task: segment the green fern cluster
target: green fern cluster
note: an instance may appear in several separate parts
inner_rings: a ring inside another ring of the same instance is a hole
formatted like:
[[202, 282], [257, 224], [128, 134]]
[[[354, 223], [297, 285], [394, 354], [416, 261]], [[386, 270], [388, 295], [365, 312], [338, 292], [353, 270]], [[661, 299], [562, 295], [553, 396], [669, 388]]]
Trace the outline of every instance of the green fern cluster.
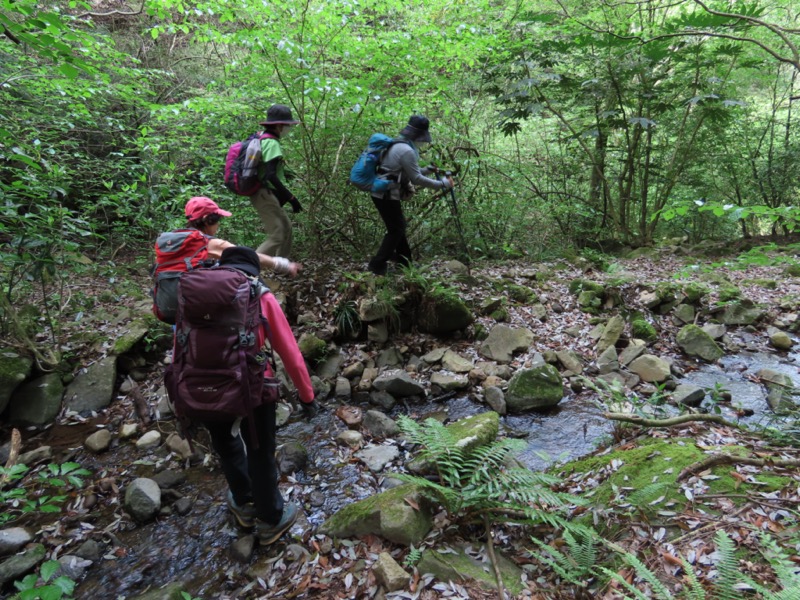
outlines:
[[[531, 539], [540, 548], [531, 554], [538, 560], [552, 569], [562, 580], [585, 590], [593, 583], [597, 583], [597, 587], [602, 587], [604, 582], [615, 581], [628, 595], [618, 596], [623, 600], [741, 600], [743, 591], [756, 592], [762, 600], [800, 600], [800, 574], [785, 551], [770, 538], [762, 538], [762, 552], [771, 566], [778, 581], [779, 591], [774, 591], [741, 572], [734, 543], [723, 530], [716, 534], [715, 541], [719, 557], [716, 580], [710, 586], [704, 587], [691, 564], [682, 560], [687, 585], [680, 591], [673, 593], [639, 558], [613, 543], [598, 537], [593, 533], [578, 533], [567, 531], [563, 535], [566, 545], [563, 551], [555, 548], [537, 539]], [[634, 570], [637, 579], [648, 591], [643, 591], [628, 581], [616, 570], [598, 564], [598, 549], [601, 544], [621, 556], [624, 562]]]
[[503, 439], [466, 451], [456, 436], [441, 423], [431, 418], [419, 423], [402, 414], [398, 419], [398, 424], [408, 440], [421, 446], [420, 457], [436, 471], [438, 481], [418, 476], [403, 474], [397, 477], [417, 485], [426, 496], [442, 505], [451, 519], [466, 523], [477, 522], [488, 516], [495, 520], [548, 524], [559, 527], [567, 526], [562, 515], [567, 509], [585, 502], [571, 495], [552, 491], [552, 487], [560, 481], [557, 477], [531, 471], [523, 467], [509, 465], [509, 457], [525, 448], [525, 442], [517, 439]]

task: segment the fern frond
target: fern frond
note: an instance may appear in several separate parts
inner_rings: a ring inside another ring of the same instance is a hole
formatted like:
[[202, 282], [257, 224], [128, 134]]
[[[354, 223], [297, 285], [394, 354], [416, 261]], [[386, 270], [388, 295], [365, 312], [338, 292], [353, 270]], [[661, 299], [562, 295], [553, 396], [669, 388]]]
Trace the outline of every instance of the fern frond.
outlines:
[[743, 576], [739, 568], [739, 562], [735, 554], [735, 546], [733, 542], [723, 530], [719, 530], [715, 536], [715, 542], [720, 559], [716, 566], [718, 575], [714, 588], [715, 594], [720, 600], [739, 600], [741, 592], [735, 589], [735, 585], [743, 580]]
[[543, 552], [530, 551], [530, 555], [546, 565], [550, 566], [561, 579], [563, 581], [585, 588], [587, 583], [585, 581], [587, 574], [591, 573], [591, 569], [584, 569], [570, 556], [566, 555], [555, 548], [535, 538], [530, 538]]
[[697, 577], [697, 575], [692, 565], [688, 561], [684, 560], [682, 562], [686, 577], [689, 583], [687, 590], [689, 595], [687, 600], [707, 600], [706, 594], [705, 590]]
[[[604, 574], [618, 583], [634, 596], [624, 596], [619, 600], [653, 600], [653, 596], [645, 594], [629, 583], [618, 573], [605, 567], [599, 567], [596, 572]], [[662, 600], [671, 600], [671, 598], [658, 596]]]
[[641, 489], [636, 491], [628, 496], [627, 501], [633, 506], [644, 506], [655, 500], [662, 495], [664, 491], [670, 489], [672, 485], [665, 482], [656, 482], [648, 485]]
[[461, 504], [461, 498], [459, 493], [451, 487], [441, 485], [422, 477], [401, 473], [394, 473], [393, 477], [405, 482], [413, 484], [418, 487], [421, 494], [432, 502], [441, 504], [450, 512], [459, 512]]
[[654, 597], [666, 600], [671, 600], [672, 595], [666, 587], [649, 568], [634, 555], [610, 541], [604, 540], [604, 543], [609, 547], [620, 554], [625, 562], [634, 568], [637, 577], [649, 584], [652, 590], [657, 595]]

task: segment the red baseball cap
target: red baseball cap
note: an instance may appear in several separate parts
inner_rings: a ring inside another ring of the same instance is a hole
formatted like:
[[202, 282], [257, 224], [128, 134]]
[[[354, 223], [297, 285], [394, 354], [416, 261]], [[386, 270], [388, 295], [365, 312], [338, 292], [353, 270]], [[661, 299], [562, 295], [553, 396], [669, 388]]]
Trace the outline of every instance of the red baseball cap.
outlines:
[[228, 217], [233, 214], [221, 209], [214, 201], [207, 197], [192, 197], [187, 203], [185, 207], [185, 214], [189, 221], [195, 221], [212, 214], [217, 214], [224, 217]]

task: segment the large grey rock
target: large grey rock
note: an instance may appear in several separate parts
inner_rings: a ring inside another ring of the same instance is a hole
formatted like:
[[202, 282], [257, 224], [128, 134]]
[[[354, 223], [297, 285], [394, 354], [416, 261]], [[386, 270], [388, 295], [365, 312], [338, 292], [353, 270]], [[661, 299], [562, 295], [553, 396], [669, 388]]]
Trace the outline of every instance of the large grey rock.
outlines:
[[596, 362], [596, 366], [601, 374], [606, 374], [614, 371], [618, 371], [620, 367], [619, 358], [615, 346], [612, 345], [608, 347], [601, 353]]
[[22, 552], [4, 560], [0, 564], [0, 588], [7, 583], [20, 579], [35, 568], [45, 557], [46, 553], [45, 547], [41, 544], [35, 544]]
[[787, 333], [783, 331], [775, 331], [770, 334], [770, 342], [773, 347], [779, 350], [786, 351], [790, 350], [793, 345], [793, 341]]
[[545, 364], [537, 367], [517, 371], [510, 380], [506, 394], [506, 403], [509, 412], [519, 412], [531, 409], [538, 409], [551, 407], [557, 405], [563, 397], [563, 384], [558, 370], [553, 365]]
[[621, 316], [616, 315], [607, 322], [602, 334], [597, 343], [596, 350], [598, 354], [602, 354], [609, 346], [614, 346], [619, 339], [624, 329], [625, 322]]
[[372, 386], [377, 390], [386, 392], [397, 398], [420, 395], [424, 395], [425, 391], [424, 386], [412, 378], [407, 372], [399, 370], [395, 370], [385, 372], [375, 379]]
[[374, 445], [369, 445], [355, 453], [354, 456], [360, 460], [372, 471], [376, 473], [383, 471], [387, 464], [398, 458], [400, 452], [396, 446]]
[[484, 389], [484, 397], [487, 403], [492, 409], [494, 411], [500, 415], [505, 415], [507, 412], [507, 406], [504, 393], [500, 387], [494, 386], [489, 386]]
[[[482, 548], [476, 558], [474, 549], [468, 550], [465, 545], [460, 545], [446, 552], [430, 549], [425, 550], [421, 559], [417, 566], [419, 573], [430, 573], [443, 582], [451, 582], [475, 581], [482, 588], [486, 590], [497, 590], [497, 585], [493, 569], [487, 567], [480, 557], [486, 555], [486, 549]], [[522, 582], [523, 571], [519, 566], [499, 552], [495, 550], [498, 566], [505, 589], [514, 597], [520, 596], [525, 588]]]
[[362, 425], [372, 436], [380, 438], [387, 438], [395, 435], [399, 432], [399, 428], [397, 424], [392, 418], [380, 411], [374, 410], [369, 410], [365, 412]]
[[430, 381], [431, 385], [437, 386], [446, 392], [448, 391], [461, 390], [466, 389], [469, 385], [469, 381], [467, 375], [452, 375], [440, 372], [436, 372], [431, 375]]
[[396, 403], [396, 399], [390, 394], [384, 391], [372, 391], [369, 395], [369, 403], [388, 411], [394, 407]]
[[377, 358], [377, 364], [379, 368], [388, 367], [392, 368], [401, 367], [404, 361], [402, 353], [398, 348], [393, 347], [387, 348], [381, 351]]
[[322, 524], [319, 529], [319, 533], [338, 538], [345, 538], [370, 534], [375, 534], [395, 543], [406, 545], [418, 545], [430, 530], [432, 523], [431, 509], [424, 497], [414, 485], [403, 484], [371, 497], [347, 505]]
[[373, 568], [377, 583], [383, 586], [387, 591], [392, 592], [406, 588], [410, 582], [411, 577], [392, 557], [388, 552], [381, 552]]
[[689, 356], [696, 356], [708, 362], [713, 362], [724, 356], [724, 352], [711, 337], [711, 336], [698, 326], [691, 324], [683, 327], [678, 333], [676, 337], [676, 342], [681, 349]]
[[687, 324], [689, 323], [693, 323], [695, 316], [695, 309], [692, 305], [688, 304], [678, 304], [673, 310], [675, 317], [682, 322]]
[[705, 331], [714, 341], [721, 339], [725, 335], [726, 331], [725, 325], [717, 323], [708, 323], [702, 326], [702, 330]]
[[126, 511], [132, 515], [137, 521], [146, 522], [155, 517], [158, 513], [161, 507], [161, 491], [158, 485], [154, 480], [146, 478], [136, 478], [128, 486], [125, 493], [124, 504]]
[[704, 389], [690, 384], [682, 384], [677, 386], [677, 387], [672, 394], [673, 401], [677, 404], [681, 404], [692, 407], [696, 407], [700, 405], [705, 397], [706, 393]]
[[493, 327], [488, 336], [481, 345], [480, 350], [481, 355], [492, 360], [503, 363], [510, 362], [515, 352], [527, 350], [534, 339], [534, 335], [529, 329], [515, 328], [500, 324]]
[[646, 341], [636, 338], [632, 338], [627, 346], [620, 352], [618, 357], [620, 365], [625, 366], [629, 365], [634, 360], [643, 354], [646, 349]]
[[785, 414], [796, 408], [795, 399], [798, 390], [794, 387], [793, 380], [787, 375], [773, 369], [767, 368], [762, 368], [757, 373], [757, 375], [767, 387], [767, 402], [771, 409], [777, 414]]
[[363, 322], [368, 323], [385, 319], [389, 317], [393, 314], [393, 308], [390, 303], [378, 299], [374, 297], [367, 297], [361, 299], [358, 306], [359, 316]]
[[55, 373], [50, 373], [19, 386], [12, 396], [9, 405], [9, 420], [13, 423], [38, 426], [51, 423], [60, 412], [64, 388], [59, 375]]
[[367, 327], [367, 340], [381, 344], [382, 344], [388, 341], [389, 337], [389, 332], [388, 325], [384, 322], [377, 322], [375, 323], [369, 323]]
[[21, 527], [10, 527], [0, 531], [0, 556], [4, 556], [18, 552], [24, 546], [33, 540], [33, 535], [28, 529]]
[[108, 449], [112, 440], [112, 436], [109, 430], [104, 428], [97, 431], [88, 436], [84, 442], [84, 446], [91, 452], [96, 453], [100, 453]]
[[443, 368], [454, 373], [469, 373], [473, 367], [472, 361], [467, 359], [455, 352], [449, 349], [445, 351], [441, 361]]
[[341, 353], [338, 352], [327, 357], [317, 368], [316, 373], [319, 378], [323, 380], [332, 380], [339, 374], [341, 367], [345, 359]]
[[466, 329], [473, 321], [473, 316], [469, 309], [463, 301], [455, 295], [449, 294], [445, 295], [428, 295], [423, 299], [421, 308], [419, 312], [418, 323], [419, 330], [426, 333], [439, 334], [444, 334]]
[[727, 325], [749, 325], [754, 323], [764, 316], [765, 312], [762, 310], [753, 306], [749, 306], [744, 302], [734, 302], [724, 307], [721, 313], [715, 316], [720, 323]]
[[117, 372], [115, 356], [109, 356], [91, 365], [77, 375], [65, 392], [64, 399], [65, 404], [68, 409], [76, 412], [97, 411], [109, 406], [114, 396], [114, 388]]
[[630, 364], [629, 369], [641, 378], [644, 382], [662, 382], [670, 377], [670, 365], [664, 360], [653, 355], [646, 354], [636, 359]]
[[19, 356], [16, 352], [9, 349], [4, 349], [0, 354], [0, 414], [2, 414], [6, 408], [13, 392], [30, 374], [33, 362], [30, 358]]
[[278, 469], [281, 474], [287, 475], [304, 470], [308, 462], [308, 453], [305, 447], [298, 441], [289, 441], [278, 448], [276, 454], [276, 461]]
[[576, 375], [582, 374], [583, 369], [583, 361], [577, 353], [571, 350], [560, 350], [555, 352], [558, 360], [564, 368]]

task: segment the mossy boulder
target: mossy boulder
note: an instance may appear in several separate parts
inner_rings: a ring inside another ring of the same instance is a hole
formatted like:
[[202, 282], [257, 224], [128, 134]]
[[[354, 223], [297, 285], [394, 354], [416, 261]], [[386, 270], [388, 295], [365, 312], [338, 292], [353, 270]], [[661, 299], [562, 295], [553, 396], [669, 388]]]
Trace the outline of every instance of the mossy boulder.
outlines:
[[[456, 421], [446, 426], [449, 433], [457, 440], [456, 445], [461, 448], [465, 454], [469, 454], [478, 447], [488, 445], [496, 440], [499, 430], [499, 416], [497, 412], [489, 411]], [[434, 466], [430, 461], [421, 456], [417, 456], [407, 463], [408, 470], [416, 474], [425, 474], [432, 473]]]
[[429, 294], [422, 301], [418, 319], [418, 326], [420, 331], [433, 334], [446, 334], [465, 329], [473, 322], [474, 318], [472, 313], [463, 301], [453, 293]]
[[147, 320], [143, 318], [130, 323], [126, 332], [116, 339], [113, 345], [111, 353], [118, 356], [128, 352], [148, 334], [149, 328], [149, 324]]
[[[417, 566], [417, 570], [421, 573], [431, 573], [442, 582], [450, 582], [475, 581], [482, 588], [486, 590], [497, 590], [497, 585], [494, 573], [491, 569], [487, 569], [485, 563], [468, 551], [467, 546], [461, 545], [444, 553], [431, 549], [426, 550]], [[526, 588], [522, 582], [522, 569], [495, 549], [498, 568], [500, 572], [504, 587], [515, 597], [522, 593]], [[485, 549], [479, 554], [484, 555]]]
[[[343, 538], [374, 534], [396, 543], [404, 545], [419, 544], [429, 531], [432, 525], [432, 514], [429, 504], [420, 491], [418, 487], [412, 484], [404, 484], [357, 502], [347, 505], [323, 523], [318, 532], [337, 538]], [[412, 505], [420, 507], [415, 509]]]
[[602, 354], [607, 349], [615, 345], [623, 333], [625, 324], [624, 320], [620, 315], [616, 315], [608, 320], [597, 343], [596, 350], [598, 354]]
[[785, 268], [784, 273], [791, 277], [800, 277], [800, 264], [790, 264]]
[[605, 293], [605, 288], [602, 284], [584, 279], [574, 279], [569, 284], [569, 290], [574, 296], [581, 292], [588, 291], [594, 293], [595, 297], [602, 298]]
[[517, 371], [510, 380], [506, 394], [507, 408], [509, 412], [520, 412], [532, 409], [542, 409], [556, 406], [564, 396], [563, 384], [559, 372], [553, 365], [545, 364], [530, 368]]
[[720, 301], [726, 302], [738, 299], [741, 297], [741, 290], [733, 284], [723, 284], [719, 289], [718, 296]]
[[59, 375], [55, 373], [50, 373], [28, 382], [17, 388], [9, 404], [9, 420], [13, 423], [17, 424], [38, 426], [50, 424], [60, 412], [64, 387]]
[[310, 333], [303, 333], [298, 341], [298, 346], [304, 358], [311, 363], [316, 363], [324, 359], [327, 354], [327, 343], [314, 335]]
[[711, 292], [710, 288], [706, 284], [698, 282], [689, 282], [684, 285], [682, 289], [685, 299], [688, 303], [696, 305], [700, 303], [704, 297], [705, 297]]
[[536, 293], [531, 289], [525, 286], [513, 284], [506, 285], [506, 291], [510, 300], [523, 304], [532, 304], [537, 302], [538, 300]]
[[0, 354], [0, 415], [5, 409], [14, 391], [29, 375], [31, 371], [33, 362], [32, 359], [21, 356], [17, 353], [8, 349], [4, 349]]
[[[619, 506], [642, 513], [642, 517], [651, 517], [673, 502], [680, 506], [687, 501], [682, 488], [676, 479], [684, 469], [708, 457], [707, 449], [702, 449], [682, 438], [670, 440], [642, 438], [636, 447], [619, 450], [571, 462], [557, 469], [560, 474], [580, 473], [587, 477], [597, 473], [602, 482], [592, 494], [592, 500], [596, 505], [606, 507]], [[745, 502], [747, 490], [775, 491], [790, 483], [791, 479], [764, 472], [754, 477], [753, 481], [743, 482], [730, 474], [736, 471], [725, 465], [711, 468], [716, 478], [707, 479], [708, 493], [743, 498], [734, 502]], [[750, 449], [738, 446], [724, 446], [718, 451], [741, 456], [750, 456]], [[602, 522], [598, 531], [602, 535], [604, 531]], [[611, 463], [616, 466], [609, 471]]]
[[650, 342], [658, 339], [658, 334], [654, 326], [649, 322], [642, 318], [631, 321], [631, 334], [633, 338], [641, 339]]
[[693, 324], [690, 324], [683, 327], [678, 333], [676, 337], [676, 341], [679, 347], [689, 356], [695, 356], [709, 362], [713, 362], [724, 356], [724, 352], [708, 333], [698, 326]]
[[734, 302], [718, 309], [715, 313], [716, 319], [721, 323], [727, 325], [749, 325], [754, 323], [761, 319], [765, 315], [765, 311], [754, 306], [751, 301]]

